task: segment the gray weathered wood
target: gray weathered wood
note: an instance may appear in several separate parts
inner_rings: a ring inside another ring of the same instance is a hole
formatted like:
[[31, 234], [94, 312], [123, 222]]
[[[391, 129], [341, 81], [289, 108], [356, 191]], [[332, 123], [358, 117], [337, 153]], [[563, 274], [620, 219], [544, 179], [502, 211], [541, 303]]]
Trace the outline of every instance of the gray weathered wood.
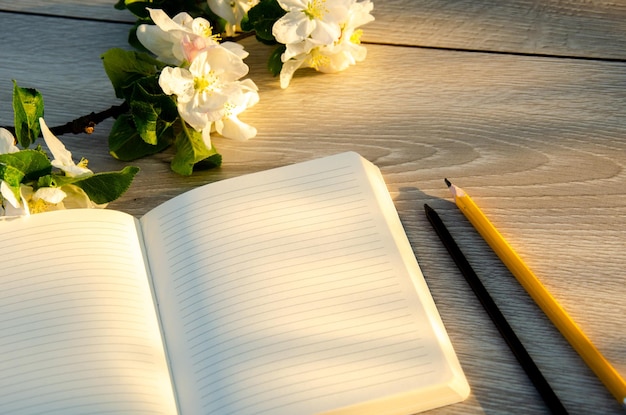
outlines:
[[[364, 27], [363, 41], [368, 42], [458, 49], [617, 59], [626, 59], [626, 2], [622, 0], [616, 2], [568, 0], [533, 1], [529, 0], [469, 0], [457, 1], [435, 0], [420, 1], [414, 0], [374, 0], [374, 13], [376, 20]], [[9, 10], [118, 21], [133, 22], [135, 18], [127, 11], [119, 11], [113, 8], [114, 0], [91, 0], [87, 2], [77, 2], [70, 0], [21, 0], [17, 2], [9, 0], [0, 0], [0, 10]]]
[[[626, 332], [621, 328], [626, 310], [626, 191], [624, 187], [626, 176], [626, 67], [625, 63], [436, 50], [384, 45], [368, 45], [368, 59], [342, 73], [329, 75], [300, 71], [286, 91], [264, 70], [269, 48], [247, 38], [243, 43], [249, 53], [250, 76], [260, 88], [261, 102], [241, 117], [259, 129], [258, 137], [243, 143], [215, 138], [224, 158], [223, 167], [181, 178], [168, 170], [171, 151], [135, 162], [143, 168], [129, 192], [109, 206], [139, 216], [166, 199], [198, 185], [345, 150], [356, 150], [380, 167], [474, 392], [466, 402], [431, 412], [437, 414], [514, 414], [547, 413], [544, 405], [452, 263], [424, 217], [422, 206], [426, 202], [438, 210], [533, 356], [572, 414], [621, 413], [616, 402], [516, 283], [451, 202], [442, 178], [447, 177], [467, 190], [618, 370], [626, 377]], [[11, 124], [11, 78], [22, 86], [35, 87], [44, 94], [47, 123], [54, 125], [118, 103], [98, 57], [110, 47], [126, 47], [126, 25], [0, 13], [0, 34], [4, 42], [0, 54], [0, 125]], [[109, 157], [105, 140], [112, 122], [106, 121], [90, 136], [62, 136], [63, 140], [76, 157], [86, 156], [95, 171], [114, 170], [126, 165]], [[598, 14], [607, 10], [598, 4]]]

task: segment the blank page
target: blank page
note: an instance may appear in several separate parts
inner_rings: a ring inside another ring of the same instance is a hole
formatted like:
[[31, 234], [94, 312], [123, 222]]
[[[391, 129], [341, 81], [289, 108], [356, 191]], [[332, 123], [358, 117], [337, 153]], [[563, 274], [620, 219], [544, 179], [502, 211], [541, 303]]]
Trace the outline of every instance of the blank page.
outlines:
[[[357, 405], [361, 402], [404, 396], [432, 384], [447, 383], [456, 375], [444, 363], [444, 355], [438, 344], [445, 336], [443, 328], [434, 331], [431, 323], [440, 321], [427, 315], [424, 307], [437, 314], [380, 175], [374, 177], [378, 191], [382, 187], [385, 210], [391, 209], [394, 234], [380, 212], [382, 205], [370, 183], [363, 159], [354, 152], [215, 183], [182, 195], [146, 214], [142, 223], [174, 378], [183, 414], [314, 414]], [[411, 413], [387, 407], [374, 413]], [[363, 408], [345, 413], [366, 414]], [[416, 294], [416, 278], [419, 289], [425, 293]], [[416, 405], [409, 399], [401, 405]], [[411, 260], [402, 258], [408, 251]]]
[[176, 409], [158, 325], [134, 218], [115, 211], [91, 210], [67, 210], [29, 216], [0, 224], [0, 251], [2, 255], [0, 292], [0, 414], [17, 414], [173, 414]]

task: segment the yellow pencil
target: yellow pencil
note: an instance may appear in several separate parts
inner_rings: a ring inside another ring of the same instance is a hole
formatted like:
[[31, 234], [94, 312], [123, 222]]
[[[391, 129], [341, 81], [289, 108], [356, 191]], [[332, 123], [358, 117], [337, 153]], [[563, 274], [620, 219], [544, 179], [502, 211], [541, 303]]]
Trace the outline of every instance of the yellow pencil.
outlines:
[[622, 406], [626, 407], [626, 382], [594, 345], [523, 261], [470, 197], [460, 188], [454, 185], [446, 179], [445, 181], [453, 195], [456, 205], [485, 240], [528, 293], [577, 352]]

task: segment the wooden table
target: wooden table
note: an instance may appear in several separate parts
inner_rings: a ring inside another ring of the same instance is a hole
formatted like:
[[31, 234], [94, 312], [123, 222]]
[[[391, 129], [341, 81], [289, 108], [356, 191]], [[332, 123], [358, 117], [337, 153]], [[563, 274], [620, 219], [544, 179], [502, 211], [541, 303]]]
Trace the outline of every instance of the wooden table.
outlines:
[[[380, 166], [473, 391], [465, 402], [436, 410], [432, 414], [517, 414], [548, 413], [543, 402], [472, 293], [425, 218], [422, 207], [425, 202], [438, 210], [508, 319], [571, 414], [621, 414], [623, 410], [513, 278], [452, 203], [443, 178], [465, 188], [620, 373], [626, 377], [626, 1], [611, 2], [566, 0], [446, 1], [374, 0], [376, 21], [364, 27], [368, 53], [366, 61], [338, 75], [320, 75], [300, 70], [286, 91], [264, 69], [269, 49], [250, 38], [242, 42], [249, 52], [250, 76], [260, 88], [261, 102], [241, 117], [259, 129], [258, 137], [244, 143], [214, 139], [225, 160], [221, 168], [182, 178], [169, 171], [170, 152], [131, 163], [142, 168], [129, 192], [109, 206], [139, 216], [166, 199], [202, 184], [352, 149]], [[1, 0], [0, 5], [0, 125], [12, 125], [11, 80], [43, 92], [47, 123], [53, 126], [118, 103], [98, 57], [111, 47], [129, 47], [126, 39], [132, 15], [113, 9], [113, 0], [74, 1], [70, 0]], [[94, 171], [118, 170], [126, 164], [109, 157], [106, 143], [111, 121], [99, 125], [93, 135], [61, 137], [76, 156], [87, 156]]]

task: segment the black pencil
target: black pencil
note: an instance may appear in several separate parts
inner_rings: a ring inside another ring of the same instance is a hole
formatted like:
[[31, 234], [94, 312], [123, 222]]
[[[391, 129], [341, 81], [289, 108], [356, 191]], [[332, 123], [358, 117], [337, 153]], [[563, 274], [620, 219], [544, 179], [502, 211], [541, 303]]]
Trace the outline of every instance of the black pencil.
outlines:
[[426, 204], [424, 204], [426, 216], [468, 283], [485, 309], [524, 370], [553, 414], [567, 414], [567, 411], [513, 330], [482, 283], [435, 210]]

